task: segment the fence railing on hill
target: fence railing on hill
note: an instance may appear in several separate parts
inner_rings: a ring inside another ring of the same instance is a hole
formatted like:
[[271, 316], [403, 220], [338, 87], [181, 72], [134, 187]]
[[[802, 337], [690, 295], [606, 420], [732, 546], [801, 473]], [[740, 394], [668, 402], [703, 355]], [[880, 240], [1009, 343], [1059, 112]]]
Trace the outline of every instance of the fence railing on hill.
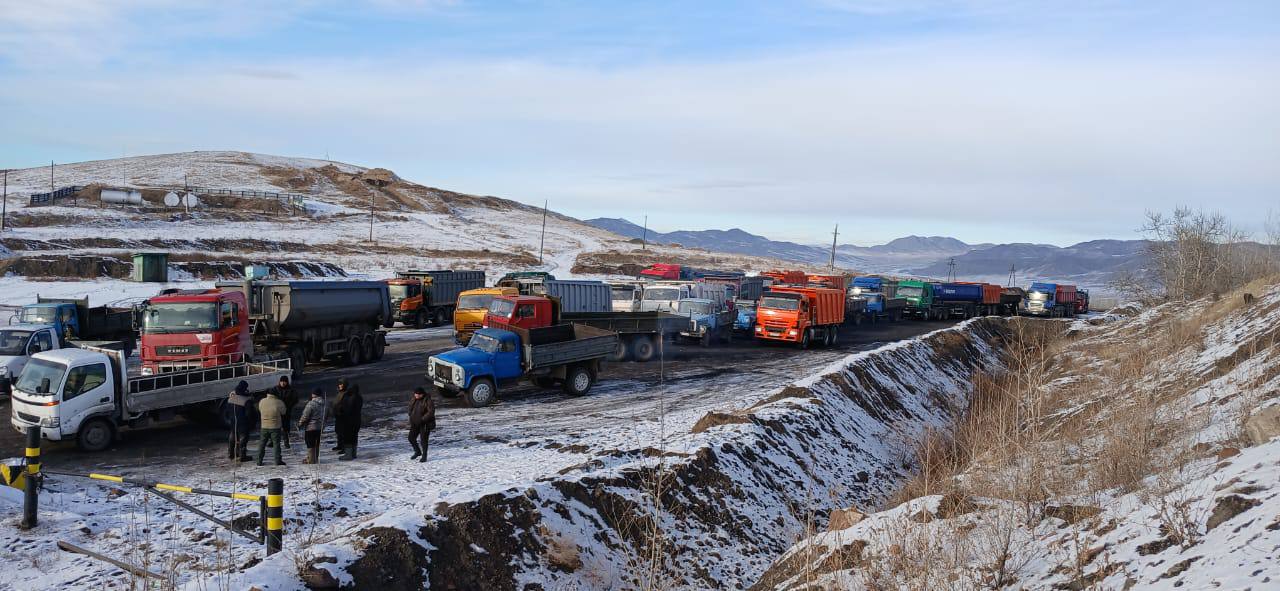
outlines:
[[49, 192], [39, 193], [34, 193], [30, 195], [30, 205], [47, 205], [52, 204], [61, 199], [67, 198], [84, 189], [84, 186], [80, 186], [72, 185]]

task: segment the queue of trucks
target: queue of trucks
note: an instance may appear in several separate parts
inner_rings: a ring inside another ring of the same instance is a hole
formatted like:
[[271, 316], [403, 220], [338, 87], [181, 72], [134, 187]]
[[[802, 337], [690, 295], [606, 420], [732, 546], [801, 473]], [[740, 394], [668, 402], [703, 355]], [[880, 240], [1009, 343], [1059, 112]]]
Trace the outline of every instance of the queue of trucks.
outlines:
[[[705, 346], [740, 338], [804, 348], [838, 344], [841, 327], [912, 317], [924, 319], [967, 318], [989, 314], [1070, 317], [1088, 310], [1088, 292], [1071, 285], [1036, 282], [1026, 289], [980, 283], [901, 280], [875, 276], [817, 275], [796, 271], [769, 271], [755, 276], [697, 270], [667, 264], [630, 282], [561, 280], [546, 272], [510, 273], [488, 287], [481, 271], [405, 271], [386, 281], [280, 281], [254, 280], [219, 282], [211, 289], [165, 290], [134, 307], [90, 307], [87, 300], [41, 299], [23, 308], [0, 333], [0, 393], [13, 397], [12, 424], [19, 429], [38, 424], [47, 439], [74, 439], [83, 450], [105, 449], [120, 431], [179, 416], [229, 422], [226, 394], [242, 379], [256, 392], [269, 388], [280, 376], [301, 374], [307, 364], [332, 359], [352, 366], [383, 358], [387, 331], [399, 322], [417, 328], [452, 324], [457, 349], [429, 357], [425, 377], [443, 397], [462, 396], [472, 407], [493, 404], [502, 389], [526, 380], [541, 388], [559, 387], [573, 395], [585, 395], [596, 383], [604, 361], [650, 361], [660, 356], [664, 342], [687, 338]], [[139, 375], [131, 375], [128, 359], [137, 348]]]

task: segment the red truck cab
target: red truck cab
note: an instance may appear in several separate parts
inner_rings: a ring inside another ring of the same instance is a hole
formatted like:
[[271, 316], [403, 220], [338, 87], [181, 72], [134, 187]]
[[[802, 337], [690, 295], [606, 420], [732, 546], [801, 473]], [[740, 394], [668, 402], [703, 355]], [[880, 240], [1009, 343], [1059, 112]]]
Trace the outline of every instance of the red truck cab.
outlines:
[[153, 375], [169, 371], [215, 366], [239, 361], [241, 357], [253, 354], [253, 349], [248, 312], [244, 294], [240, 292], [208, 289], [174, 291], [156, 296], [148, 300], [143, 310], [140, 329], [142, 371], [144, 375]]
[[509, 327], [528, 329], [547, 327], [558, 323], [559, 313], [557, 302], [550, 298], [540, 296], [520, 295], [505, 295], [495, 297], [486, 313], [483, 326], [487, 328], [505, 329]]

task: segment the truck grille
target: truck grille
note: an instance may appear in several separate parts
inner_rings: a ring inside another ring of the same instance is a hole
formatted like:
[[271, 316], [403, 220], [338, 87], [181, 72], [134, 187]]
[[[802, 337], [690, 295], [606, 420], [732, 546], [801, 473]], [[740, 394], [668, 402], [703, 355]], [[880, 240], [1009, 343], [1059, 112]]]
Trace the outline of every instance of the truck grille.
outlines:
[[36, 416], [21, 412], [22, 411], [17, 411], [16, 413], [19, 420], [29, 423], [36, 424], [40, 424], [40, 419]]
[[448, 381], [452, 381], [452, 369], [450, 366], [437, 362], [435, 365], [434, 377]]
[[200, 354], [199, 346], [195, 345], [183, 345], [181, 346], [159, 346], [155, 348], [157, 356], [195, 356]]

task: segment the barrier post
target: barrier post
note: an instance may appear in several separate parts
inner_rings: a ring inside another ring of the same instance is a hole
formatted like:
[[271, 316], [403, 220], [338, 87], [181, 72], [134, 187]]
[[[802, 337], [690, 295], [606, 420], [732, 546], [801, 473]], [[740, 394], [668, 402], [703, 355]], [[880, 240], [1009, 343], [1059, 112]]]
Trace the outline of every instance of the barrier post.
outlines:
[[25, 452], [26, 468], [24, 487], [24, 495], [23, 514], [20, 524], [20, 528], [25, 530], [34, 528], [37, 524], [38, 494], [40, 466], [40, 454], [41, 432], [39, 426], [29, 426], [26, 431], [27, 439]]
[[284, 503], [283, 488], [283, 478], [273, 478], [268, 481], [266, 518], [267, 529], [265, 538], [266, 550], [266, 555], [273, 555], [281, 550], [283, 530], [283, 507]]

